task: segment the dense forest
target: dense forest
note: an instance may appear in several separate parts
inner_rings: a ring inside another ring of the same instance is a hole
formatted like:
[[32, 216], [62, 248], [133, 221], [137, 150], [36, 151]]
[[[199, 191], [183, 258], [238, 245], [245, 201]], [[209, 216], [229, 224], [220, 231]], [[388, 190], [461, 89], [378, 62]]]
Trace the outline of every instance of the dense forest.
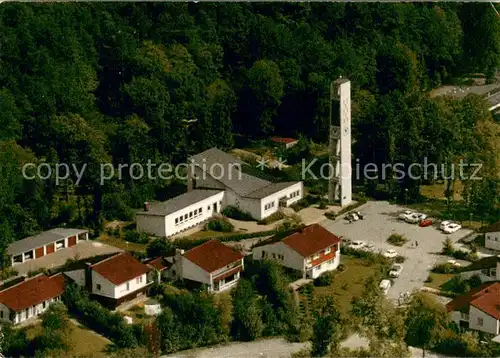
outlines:
[[[269, 135], [302, 136], [318, 142], [327, 142], [329, 83], [339, 76], [349, 77], [353, 87], [353, 134], [356, 139], [354, 155], [363, 161], [408, 163], [426, 156], [438, 163], [454, 161], [458, 158], [494, 160], [487, 135], [495, 137], [494, 123], [480, 98], [471, 96], [462, 101], [430, 100], [427, 94], [431, 89], [459, 78], [465, 73], [480, 72], [493, 79], [500, 61], [500, 21], [489, 4], [462, 3], [368, 4], [318, 3], [274, 4], [240, 3], [200, 4], [161, 3], [75, 4], [4, 4], [0, 9], [0, 211], [0, 242], [4, 244], [47, 227], [64, 223], [100, 228], [104, 218], [123, 217], [133, 208], [165, 191], [165, 181], [133, 180], [129, 176], [99, 184], [99, 163], [181, 162], [187, 154], [214, 146], [227, 150], [234, 145], [234, 134], [263, 139]], [[24, 180], [20, 168], [28, 162], [64, 163], [88, 166], [85, 175], [76, 186], [76, 175], [58, 186], [53, 180]], [[487, 192], [496, 201], [498, 177], [493, 177], [470, 188], [470, 193], [483, 198]], [[414, 182], [396, 183], [414, 193]], [[185, 121], [193, 118], [199, 120], [187, 129]], [[485, 203], [491, 209], [496, 202]]]

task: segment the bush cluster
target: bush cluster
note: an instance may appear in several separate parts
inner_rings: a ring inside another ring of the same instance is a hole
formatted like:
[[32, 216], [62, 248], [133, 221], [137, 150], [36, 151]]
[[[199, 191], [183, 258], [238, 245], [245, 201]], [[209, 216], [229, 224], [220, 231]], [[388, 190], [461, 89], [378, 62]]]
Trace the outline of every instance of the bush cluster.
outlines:
[[332, 283], [335, 276], [335, 272], [333, 271], [329, 271], [322, 274], [314, 280], [314, 285], [317, 286], [328, 286]]
[[246, 212], [243, 211], [236, 207], [232, 206], [227, 206], [227, 207], [223, 209], [222, 214], [227, 217], [237, 220], [244, 221], [254, 221], [254, 220], [250, 213]]
[[258, 224], [261, 225], [268, 225], [275, 222], [285, 218], [286, 217], [284, 213], [282, 211], [278, 211], [263, 219], [258, 221]]
[[388, 237], [387, 242], [395, 246], [402, 246], [409, 241], [408, 240], [404, 235], [397, 234], [393, 234]]
[[453, 264], [449, 263], [444, 263], [440, 264], [436, 264], [432, 269], [432, 272], [436, 273], [445, 274], [449, 274], [454, 273], [458, 270], [457, 269]]
[[224, 218], [212, 218], [206, 225], [206, 229], [219, 232], [232, 232], [234, 229], [234, 225], [226, 219]]
[[149, 234], [143, 232], [139, 232], [135, 230], [126, 230], [124, 236], [124, 240], [129, 242], [141, 244], [145, 244], [149, 243], [150, 239], [150, 238]]

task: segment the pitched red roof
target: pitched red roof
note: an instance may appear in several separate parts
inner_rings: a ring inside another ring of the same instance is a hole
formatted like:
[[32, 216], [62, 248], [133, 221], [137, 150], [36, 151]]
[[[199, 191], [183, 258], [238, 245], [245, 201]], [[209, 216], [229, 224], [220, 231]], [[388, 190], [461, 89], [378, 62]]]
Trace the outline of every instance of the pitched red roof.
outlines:
[[271, 141], [279, 143], [283, 143], [287, 144], [292, 143], [297, 141], [297, 139], [285, 137], [271, 137]]
[[484, 283], [478, 287], [470, 291], [465, 295], [457, 297], [446, 305], [448, 311], [460, 311], [466, 309], [471, 305], [477, 308], [498, 320], [500, 320], [500, 282], [487, 282], [489, 283]]
[[43, 275], [36, 276], [32, 278], [28, 279], [23, 282], [8, 288], [1, 292], [0, 293], [0, 302], [13, 311], [17, 312], [22, 311], [30, 307], [61, 295], [64, 291], [64, 277], [61, 273], [50, 277]]
[[171, 265], [162, 257], [156, 257], [146, 262], [146, 264], [154, 268], [159, 271], [162, 271], [170, 267]]
[[142, 275], [150, 271], [150, 268], [138, 261], [131, 255], [127, 253], [120, 253], [95, 264], [91, 266], [93, 270], [114, 284], [119, 285]]
[[200, 245], [186, 252], [183, 256], [187, 259], [203, 269], [204, 270], [210, 273], [222, 268], [236, 261], [243, 259], [244, 255], [223, 244], [219, 241], [214, 239]]
[[302, 229], [283, 239], [283, 243], [290, 247], [304, 257], [307, 257], [338, 243], [342, 240], [341, 239], [318, 224], [313, 224]]

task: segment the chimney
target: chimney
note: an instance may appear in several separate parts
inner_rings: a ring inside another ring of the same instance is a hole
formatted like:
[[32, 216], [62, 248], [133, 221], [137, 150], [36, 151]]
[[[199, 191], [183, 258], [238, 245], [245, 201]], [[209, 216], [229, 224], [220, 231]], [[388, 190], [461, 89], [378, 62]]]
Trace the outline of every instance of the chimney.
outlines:
[[144, 211], [149, 211], [150, 209], [150, 203], [148, 202], [144, 202]]
[[86, 261], [84, 271], [85, 282], [84, 286], [86, 290], [90, 293], [92, 293], [93, 288], [92, 275], [92, 267], [91, 269], [92, 264]]

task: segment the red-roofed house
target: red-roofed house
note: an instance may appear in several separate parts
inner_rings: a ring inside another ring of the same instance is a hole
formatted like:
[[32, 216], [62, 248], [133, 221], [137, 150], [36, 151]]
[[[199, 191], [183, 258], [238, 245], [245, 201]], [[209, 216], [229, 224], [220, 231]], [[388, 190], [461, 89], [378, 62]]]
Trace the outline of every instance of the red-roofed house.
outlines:
[[447, 304], [447, 310], [451, 313], [452, 319], [457, 325], [471, 329], [489, 333], [495, 336], [500, 336], [500, 282], [487, 282], [476, 288], [471, 290], [467, 294], [456, 298]]
[[220, 292], [228, 289], [236, 285], [240, 277], [240, 273], [244, 270], [244, 255], [217, 240], [211, 240], [186, 252], [177, 249], [172, 274], [179, 278], [196, 282], [200, 284], [206, 285], [209, 292]]
[[85, 287], [90, 293], [91, 297], [99, 301], [104, 305], [108, 307], [114, 308], [124, 302], [128, 301], [146, 293], [146, 292], [152, 281], [148, 279], [148, 273], [151, 269], [127, 253], [120, 253], [93, 264], [87, 263], [85, 267], [83, 268], [65, 272], [66, 275], [75, 281], [78, 285]]
[[319, 276], [324, 272], [334, 270], [338, 267], [340, 260], [340, 245], [341, 239], [318, 224], [313, 224], [302, 229], [280, 240], [272, 238], [256, 245], [253, 249], [253, 256], [254, 260], [267, 259], [274, 259], [282, 265], [302, 272], [304, 278], [309, 278], [313, 279]]
[[0, 291], [0, 320], [16, 324], [20, 323], [28, 319], [33, 318], [43, 313], [49, 306], [52, 303], [60, 300], [60, 297], [64, 291], [64, 286], [65, 280], [63, 274], [59, 274], [49, 277], [42, 274], [25, 280]]
[[298, 143], [298, 140], [293, 138], [281, 137], [270, 137], [271, 141], [278, 144], [283, 146], [287, 149], [292, 147]]
[[173, 264], [162, 257], [157, 257], [149, 260], [144, 263], [153, 270], [150, 273], [150, 280], [155, 280], [159, 283], [164, 279], [169, 278], [169, 269]]

